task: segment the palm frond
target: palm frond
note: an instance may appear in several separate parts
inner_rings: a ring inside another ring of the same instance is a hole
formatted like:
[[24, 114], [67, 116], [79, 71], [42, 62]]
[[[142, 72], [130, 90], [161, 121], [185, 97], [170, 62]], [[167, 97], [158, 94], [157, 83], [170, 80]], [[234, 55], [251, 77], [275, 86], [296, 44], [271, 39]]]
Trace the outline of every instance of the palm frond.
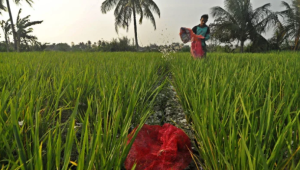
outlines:
[[237, 24], [237, 22], [233, 16], [228, 12], [224, 9], [218, 6], [216, 7], [211, 8], [211, 13], [214, 18], [222, 18], [228, 20], [229, 20], [234, 23]]
[[289, 9], [288, 9], [278, 12], [279, 15], [283, 17], [288, 16], [290, 15], [292, 11]]
[[135, 4], [136, 14], [139, 14], [140, 15], [139, 24], [142, 24], [143, 18], [144, 17], [143, 14], [143, 10], [142, 5], [143, 4], [139, 3], [136, 2]]
[[[32, 6], [33, 2], [33, 0], [25, 0], [25, 1], [28, 5]], [[14, 0], [14, 2], [16, 5], [20, 5], [22, 0]]]
[[279, 11], [279, 15], [281, 15], [281, 16], [289, 19], [294, 18], [295, 18], [294, 15], [293, 9], [291, 7], [287, 2], [283, 1], [282, 2], [282, 6], [285, 7], [285, 10], [284, 10], [280, 12]]
[[9, 19], [5, 21], [3, 19], [1, 22], [1, 26], [4, 32], [4, 34], [7, 34], [7, 36], [11, 28], [10, 19]]
[[20, 19], [20, 15], [22, 11], [22, 8], [20, 8], [17, 16], [17, 21], [18, 23]]
[[287, 35], [286, 37], [287, 33], [283, 25], [279, 20], [276, 25], [275, 30], [273, 36], [273, 38], [271, 39], [275, 39], [276, 43], [279, 45], [283, 43], [284, 39], [286, 39]]
[[112, 9], [113, 9], [113, 8], [118, 2], [119, 1], [121, 0], [106, 0], [102, 3], [101, 8], [101, 12], [105, 14], [106, 13]]
[[[0, 11], [2, 10], [5, 11], [8, 9], [4, 6], [5, 1], [4, 3], [4, 0], [0, 0]], [[2, 12], [0, 12], [0, 13], [1, 13]]]
[[156, 29], [156, 24], [155, 19], [151, 11], [148, 7], [149, 6], [144, 6], [144, 15], [148, 20], [149, 18], [151, 22], [154, 27], [155, 31]]
[[290, 39], [294, 39], [293, 40], [297, 37], [297, 34], [298, 30], [296, 30], [293, 24], [289, 24], [291, 25], [285, 25], [284, 28], [286, 31], [286, 37]]
[[121, 27], [128, 30], [131, 19], [132, 13], [132, 8], [124, 6], [123, 5], [120, 9], [118, 15], [116, 12], [115, 19], [115, 30], [118, 34], [118, 27]]
[[33, 0], [26, 0], [26, 3], [31, 6], [32, 6], [33, 2], [34, 4]]
[[284, 1], [282, 1], [281, 4], [282, 6], [289, 10], [291, 10], [292, 9], [288, 3]]
[[[272, 13], [267, 16], [263, 17], [260, 16], [256, 16], [259, 18], [253, 18], [253, 19], [254, 25], [253, 23], [255, 30], [256, 28], [256, 32], [260, 34], [263, 33], [264, 33], [272, 27], [275, 26], [278, 20], [277, 15], [274, 13]], [[264, 18], [261, 20], [259, 19]]]
[[143, 0], [143, 3], [141, 4], [147, 5], [149, 9], [155, 13], [160, 17], [160, 10], [157, 5], [153, 0]]
[[217, 18], [227, 16], [231, 16], [231, 14], [221, 7], [217, 6], [213, 7], [211, 9], [211, 15], [215, 18]]
[[117, 16], [121, 14], [119, 13], [123, 13], [121, 12], [125, 9], [124, 8], [128, 2], [127, 0], [121, 0], [123, 1], [119, 1], [116, 6], [114, 12], [114, 16]]
[[24, 25], [23, 28], [25, 28], [35, 25], [40, 24], [44, 21], [32, 21], [34, 22], [29, 22]]
[[[37, 37], [35, 36], [29, 35], [25, 35], [24, 38], [26, 39], [33, 40], [37, 40]], [[23, 38], [23, 37], [22, 36], [22, 38]]]
[[268, 14], [273, 13], [268, 9], [272, 6], [270, 5], [272, 4], [268, 3], [264, 5], [255, 9], [253, 15], [252, 13], [252, 18], [255, 19], [261, 19], [266, 17], [264, 16], [270, 15]]

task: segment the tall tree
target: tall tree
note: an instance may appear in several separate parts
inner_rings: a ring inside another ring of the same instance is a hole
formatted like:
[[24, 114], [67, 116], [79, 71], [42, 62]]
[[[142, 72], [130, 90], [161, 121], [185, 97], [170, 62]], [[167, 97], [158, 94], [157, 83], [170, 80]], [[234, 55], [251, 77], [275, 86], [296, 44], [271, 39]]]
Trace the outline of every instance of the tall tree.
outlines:
[[1, 22], [1, 26], [3, 31], [6, 45], [7, 51], [8, 53], [9, 51], [9, 46], [10, 44], [9, 35], [11, 35], [11, 27], [10, 20], [4, 21], [3, 19]]
[[278, 21], [274, 29], [274, 32], [272, 37], [269, 41], [273, 47], [273, 49], [279, 50], [280, 48], [281, 50], [281, 46], [284, 41], [287, 40], [286, 31], [281, 21], [278, 20]]
[[300, 32], [300, 0], [293, 0], [291, 5], [284, 1], [282, 1], [282, 5], [286, 8], [285, 10], [280, 12], [279, 14], [283, 17], [283, 21], [284, 29], [286, 32], [286, 36], [294, 40], [294, 50], [296, 50], [299, 48]]
[[101, 4], [101, 9], [102, 13], [106, 13], [115, 7], [114, 13], [115, 19], [115, 28], [116, 32], [118, 32], [118, 28], [121, 27], [128, 30], [132, 17], [133, 15], [134, 27], [135, 43], [136, 45], [137, 51], [139, 46], [138, 42], [137, 33], [137, 15], [140, 15], [139, 22], [141, 25], [144, 17], [150, 20], [155, 30], [156, 28], [156, 24], [155, 19], [152, 13], [156, 13], [160, 18], [160, 11], [156, 3], [152, 0], [106, 0]]
[[268, 7], [272, 6], [268, 3], [260, 7], [253, 9], [250, 0], [225, 0], [225, 9], [219, 6], [211, 8], [211, 14], [215, 18], [215, 22], [211, 25], [216, 28], [215, 29], [220, 31], [220, 34], [223, 34], [223, 40], [230, 41], [238, 40], [241, 46], [240, 51], [243, 52], [244, 50], [244, 44], [246, 40], [250, 40], [256, 45], [263, 40], [267, 43], [267, 41], [261, 34], [267, 31], [270, 26], [276, 23], [276, 18], [277, 18], [276, 14], [270, 11]]
[[[2, 11], [6, 11], [7, 8], [4, 6], [4, 1], [2, 0], [0, 0], [0, 13], [2, 16]], [[3, 29], [5, 25], [5, 21], [1, 21], [1, 25], [2, 29]], [[3, 30], [5, 35], [6, 35], [5, 32], [5, 30]], [[5, 37], [6, 41], [6, 45], [7, 44], [7, 40]]]
[[[11, 10], [10, 5], [10, 0], [6, 0], [6, 2], [8, 10], [11, 23], [12, 33], [13, 33], [14, 45], [15, 50], [19, 52], [18, 45], [17, 47], [18, 42], [17, 35], [16, 33], [14, 24]], [[31, 6], [33, 2], [33, 0], [24, 0], [25, 2]], [[18, 5], [19, 5], [22, 0], [13, 0], [13, 2]], [[4, 0], [0, 0], [1, 2]]]
[[37, 42], [37, 37], [29, 34], [33, 32], [33, 28], [31, 28], [31, 26], [39, 24], [40, 24], [44, 21], [30, 21], [30, 15], [27, 16], [23, 18], [20, 17], [20, 15], [22, 11], [22, 9], [20, 9], [18, 13], [16, 27], [17, 28], [16, 35], [18, 42], [17, 40], [17, 45], [18, 49], [20, 49], [20, 45], [22, 41], [26, 46], [28, 48], [29, 48], [28, 44], [28, 40], [29, 42], [30, 40], [31, 44], [34, 44], [36, 40]]

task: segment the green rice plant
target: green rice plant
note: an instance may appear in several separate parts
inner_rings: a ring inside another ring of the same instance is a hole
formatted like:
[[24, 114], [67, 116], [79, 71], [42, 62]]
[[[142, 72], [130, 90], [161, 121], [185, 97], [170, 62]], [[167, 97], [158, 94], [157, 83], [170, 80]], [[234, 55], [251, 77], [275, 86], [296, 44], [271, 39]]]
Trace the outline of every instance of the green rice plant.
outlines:
[[132, 144], [133, 140], [127, 144], [127, 135], [134, 127], [138, 127], [135, 136], [150, 114], [156, 96], [165, 84], [157, 85], [157, 81], [162, 79], [162, 75], [157, 74], [158, 68], [165, 64], [158, 53], [147, 54], [125, 53], [50, 53], [11, 53], [4, 55], [0, 54], [3, 67], [0, 68], [0, 169], [69, 169], [73, 167], [77, 169], [121, 169]]
[[300, 91], [299, 64], [300, 59], [297, 53], [270, 53], [268, 54], [211, 54], [205, 59], [199, 60], [195, 60], [188, 58], [187, 54], [178, 54], [172, 62], [173, 83], [179, 98], [186, 112], [187, 117], [192, 124], [198, 147], [199, 155], [197, 161], [206, 169], [248, 169], [252, 170], [257, 169], [300, 169], [300, 126], [299, 113], [300, 100], [299, 91]]

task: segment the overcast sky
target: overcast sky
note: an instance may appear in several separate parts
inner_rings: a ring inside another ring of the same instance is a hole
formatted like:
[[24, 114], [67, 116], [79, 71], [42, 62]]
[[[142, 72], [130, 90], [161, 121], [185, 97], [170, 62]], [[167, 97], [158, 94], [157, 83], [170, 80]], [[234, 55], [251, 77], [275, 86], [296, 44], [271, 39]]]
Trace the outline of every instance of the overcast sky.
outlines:
[[[64, 42], [70, 44], [72, 42], [76, 43], [89, 41], [96, 42], [101, 39], [110, 41], [112, 38], [116, 38], [124, 36], [128, 36], [130, 39], [134, 38], [133, 22], [132, 21], [128, 32], [120, 28], [119, 34], [115, 33], [113, 10], [106, 14], [102, 14], [100, 9], [101, 5], [104, 0], [34, 0], [34, 4], [31, 7], [24, 2], [20, 6], [12, 5], [12, 10], [15, 22], [19, 8], [23, 8], [21, 18], [31, 14], [31, 21], [40, 20], [44, 21], [42, 24], [33, 26], [34, 30], [33, 34], [36, 35], [41, 42], [56, 43]], [[155, 16], [157, 28], [155, 31], [149, 20], [144, 19], [142, 25], [137, 26], [139, 43], [141, 46], [145, 46], [151, 43], [162, 44], [168, 44], [171, 42], [180, 42], [179, 33], [180, 27], [187, 27], [191, 28], [199, 23], [200, 18], [202, 14], [210, 14], [210, 8], [217, 6], [224, 7], [224, 0], [154, 0], [160, 9], [161, 13], [160, 19], [156, 14]], [[271, 3], [271, 10], [275, 11], [279, 11], [283, 9], [281, 6], [281, 0], [252, 0], [252, 4], [254, 9], [267, 3]], [[7, 20], [9, 16], [8, 12], [3, 12], [0, 20]], [[208, 23], [208, 24], [212, 22], [214, 18], [210, 17]], [[2, 31], [1, 33], [1, 40], [4, 40]], [[290, 2], [292, 0], [286, 0], [286, 2]]]

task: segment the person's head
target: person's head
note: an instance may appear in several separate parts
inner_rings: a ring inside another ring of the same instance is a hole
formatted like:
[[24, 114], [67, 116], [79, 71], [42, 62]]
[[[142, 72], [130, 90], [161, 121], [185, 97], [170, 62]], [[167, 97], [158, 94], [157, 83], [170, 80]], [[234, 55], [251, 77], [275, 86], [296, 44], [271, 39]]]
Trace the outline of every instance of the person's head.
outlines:
[[208, 20], [208, 15], [206, 14], [204, 15], [202, 15], [200, 21], [200, 25], [205, 25]]

